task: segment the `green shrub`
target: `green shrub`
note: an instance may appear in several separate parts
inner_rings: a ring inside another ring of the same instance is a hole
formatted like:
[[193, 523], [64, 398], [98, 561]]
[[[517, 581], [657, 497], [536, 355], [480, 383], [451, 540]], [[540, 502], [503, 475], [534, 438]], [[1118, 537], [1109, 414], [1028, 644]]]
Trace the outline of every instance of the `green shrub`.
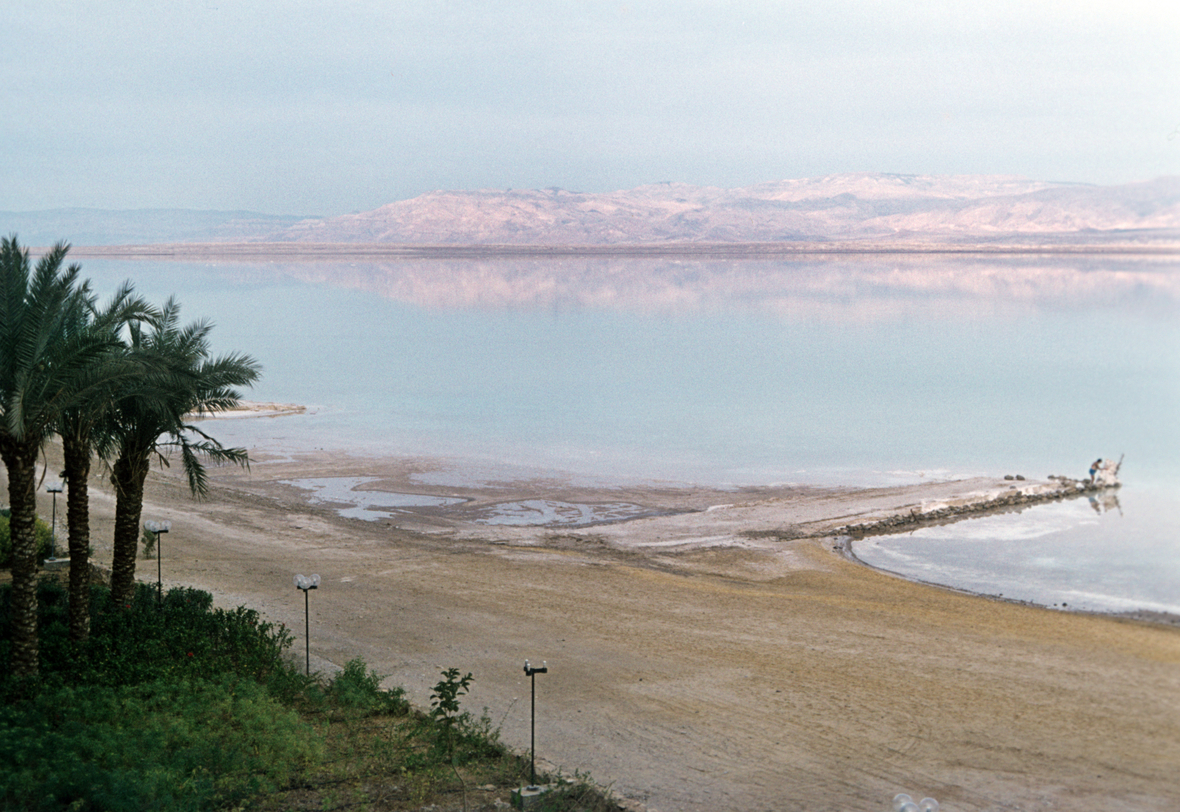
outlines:
[[507, 751], [500, 741], [499, 729], [494, 727], [486, 709], [479, 719], [474, 719], [470, 713], [461, 709], [460, 697], [467, 694], [474, 677], [470, 672], [462, 676], [456, 667], [441, 671], [442, 678], [434, 687], [431, 697], [431, 707], [429, 717], [434, 723], [433, 729], [434, 743], [437, 750], [444, 752], [456, 763], [463, 763], [470, 759], [503, 756]]
[[[9, 522], [10, 511], [3, 508], [0, 512], [0, 568], [10, 568], [12, 564], [12, 546]], [[35, 535], [37, 543], [37, 556], [39, 562], [49, 557], [53, 534], [51, 527], [38, 517], [35, 521]], [[63, 549], [56, 551], [60, 556], [64, 554], [65, 538], [62, 539]]]
[[323, 738], [282, 703], [306, 691], [310, 682], [287, 665], [284, 653], [292, 638], [285, 628], [262, 621], [257, 612], [243, 608], [225, 610], [213, 607], [211, 595], [195, 589], [172, 589], [160, 598], [153, 586], [138, 585], [130, 604], [115, 605], [106, 587], [91, 587], [91, 637], [81, 646], [68, 640], [68, 595], [63, 585], [46, 578], [38, 584], [41, 672], [39, 683], [14, 682], [9, 670], [11, 585], [0, 585], [0, 693], [5, 703], [0, 718], [0, 809], [158, 810], [195, 810], [215, 807], [282, 784], [291, 770], [318, 759]]
[[348, 662], [340, 673], [329, 683], [327, 695], [330, 700], [340, 707], [364, 713], [381, 713], [402, 714], [409, 713], [410, 707], [403, 689], [399, 687], [385, 691], [380, 687], [383, 677], [374, 671], [367, 670], [365, 662], [359, 658]]
[[460, 703], [459, 698], [467, 693], [473, 680], [473, 676], [470, 672], [460, 678], [460, 670], [452, 667], [443, 671], [442, 678], [434, 687], [431, 697], [431, 707], [430, 716], [447, 729], [452, 728], [460, 716]]
[[[41, 664], [41, 678], [43, 686], [94, 684], [125, 686], [166, 678], [196, 678], [215, 679], [225, 674], [237, 674], [266, 686], [274, 696], [288, 698], [298, 695], [309, 682], [286, 663], [284, 652], [293, 638], [284, 626], [264, 622], [256, 611], [240, 607], [228, 610], [213, 607], [210, 593], [186, 588], [171, 589], [160, 599], [153, 585], [139, 584], [130, 603], [119, 607], [112, 602], [108, 587], [96, 585], [91, 588], [91, 633], [82, 649], [68, 640], [68, 596], [65, 587], [51, 579], [43, 579], [38, 587]], [[0, 696], [9, 695], [17, 688], [6, 679], [11, 611], [11, 586], [0, 584]]]
[[[253, 610], [215, 608], [208, 592], [176, 588], [159, 597], [153, 585], [139, 585], [128, 603], [116, 606], [105, 587], [91, 588], [91, 636], [84, 646], [68, 641], [68, 592], [52, 578], [39, 584], [41, 675], [38, 681], [14, 683], [9, 666], [11, 586], [0, 584], [0, 810], [162, 810], [336, 808], [383, 804], [391, 792], [418, 806], [448, 793], [491, 782], [499, 786], [518, 785], [525, 762], [507, 752], [486, 710], [476, 721], [459, 706], [473, 679], [456, 669], [445, 670], [433, 693], [433, 714], [412, 714], [401, 689], [382, 690], [382, 677], [357, 658], [326, 684], [305, 677], [287, 658], [292, 637], [285, 627], [264, 622]], [[564, 809], [599, 809], [580, 800], [562, 804]], [[388, 784], [392, 775], [399, 776], [397, 789]]]
[[313, 728], [266, 693], [257, 683], [230, 675], [217, 680], [191, 679], [147, 682], [137, 686], [76, 688], [65, 686], [41, 694], [35, 699], [0, 708], [0, 763], [7, 765], [0, 777], [0, 800], [5, 808], [28, 810], [195, 810], [211, 808], [283, 785], [294, 770], [318, 763], [322, 756], [322, 741]]

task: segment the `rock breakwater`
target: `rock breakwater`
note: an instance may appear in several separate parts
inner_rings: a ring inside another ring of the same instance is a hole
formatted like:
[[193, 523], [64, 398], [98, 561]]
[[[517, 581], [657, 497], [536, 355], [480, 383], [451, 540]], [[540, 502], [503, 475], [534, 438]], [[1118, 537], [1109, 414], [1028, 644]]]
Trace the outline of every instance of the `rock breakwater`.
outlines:
[[[887, 534], [923, 526], [949, 523], [971, 516], [1089, 495], [1120, 487], [1120, 483], [1098, 483], [1061, 476], [1049, 476], [1047, 482], [1029, 482], [1025, 485], [1010, 485], [1007, 490], [982, 494], [977, 498], [955, 503], [944, 503], [912, 508], [906, 512], [863, 523], [845, 525], [836, 529], [835, 534], [856, 540], [867, 536]], [[1004, 478], [1027, 482], [1022, 478]]]

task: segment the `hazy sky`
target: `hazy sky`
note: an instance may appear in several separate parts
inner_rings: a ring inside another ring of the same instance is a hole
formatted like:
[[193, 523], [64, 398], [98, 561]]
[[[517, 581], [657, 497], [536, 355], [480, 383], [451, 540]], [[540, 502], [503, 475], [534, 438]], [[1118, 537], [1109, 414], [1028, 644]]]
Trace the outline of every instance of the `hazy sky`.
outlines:
[[1052, 1], [792, 0], [691, 2], [315, 0], [42, 0], [8, 4], [0, 30], [0, 78], [5, 109], [0, 119], [0, 211], [67, 207], [245, 209], [271, 213], [328, 215], [368, 209], [436, 189], [560, 187], [576, 191], [607, 191], [667, 180], [726, 187], [852, 171], [1016, 174], [1044, 180], [1120, 183], [1180, 173], [1180, 5], [1174, 0]]

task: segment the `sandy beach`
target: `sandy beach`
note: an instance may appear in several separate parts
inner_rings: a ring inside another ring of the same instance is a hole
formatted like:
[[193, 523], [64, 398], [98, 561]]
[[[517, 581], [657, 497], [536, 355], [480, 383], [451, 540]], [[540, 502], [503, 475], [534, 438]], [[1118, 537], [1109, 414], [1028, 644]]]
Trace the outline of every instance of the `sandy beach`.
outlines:
[[[424, 706], [441, 669], [453, 666], [475, 675], [466, 709], [487, 712], [512, 747], [528, 748], [529, 703], [523, 660], [547, 661], [550, 673], [537, 677], [538, 759], [569, 774], [580, 771], [648, 810], [886, 810], [894, 793], [936, 797], [944, 810], [1173, 810], [1180, 807], [1180, 629], [1130, 619], [1066, 613], [911, 583], [851, 561], [834, 531], [899, 514], [974, 501], [1013, 487], [1003, 480], [978, 479], [890, 488], [776, 488], [736, 490], [574, 487], [560, 481], [442, 483], [431, 460], [363, 459], [327, 454], [272, 458], [259, 453], [250, 471], [216, 469], [211, 500], [195, 504], [173, 469], [150, 475], [144, 517], [173, 521], [163, 544], [163, 581], [207, 589], [224, 605], [246, 604], [296, 631], [296, 648], [303, 653], [303, 595], [291, 585], [294, 573], [321, 573], [324, 585], [311, 594], [311, 667], [327, 672], [358, 656]], [[365, 491], [455, 498], [451, 504], [392, 509], [376, 521], [348, 518], [291, 481], [361, 476]], [[546, 510], [559, 517], [577, 506], [634, 519], [587, 526], [491, 524]], [[112, 492], [97, 474], [91, 490], [96, 561], [109, 563]], [[140, 559], [139, 577], [155, 581], [156, 563]]]

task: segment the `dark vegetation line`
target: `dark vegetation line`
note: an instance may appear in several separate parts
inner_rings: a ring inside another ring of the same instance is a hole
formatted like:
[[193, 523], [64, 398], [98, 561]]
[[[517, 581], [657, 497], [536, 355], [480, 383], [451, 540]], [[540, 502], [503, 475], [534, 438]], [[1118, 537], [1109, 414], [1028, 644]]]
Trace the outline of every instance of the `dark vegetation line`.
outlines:
[[[382, 689], [382, 677], [354, 659], [332, 681], [305, 675], [290, 653], [291, 632], [266, 621], [255, 610], [215, 608], [207, 592], [177, 587], [160, 596], [152, 585], [137, 584], [128, 603], [117, 602], [107, 585], [89, 586], [91, 633], [83, 644], [68, 637], [68, 590], [53, 577], [45, 577], [36, 587], [42, 638], [38, 679], [20, 678], [7, 669], [0, 676], [0, 810], [123, 810], [312, 809], [410, 810], [431, 804], [440, 810], [489, 810], [504, 806], [514, 789], [529, 781], [529, 761], [505, 748], [486, 710], [478, 719], [460, 707], [472, 677], [449, 668], [434, 687], [435, 708], [429, 713], [414, 711], [401, 688]], [[601, 812], [620, 808], [580, 774], [570, 781], [547, 775], [558, 787], [539, 809]], [[9, 629], [14, 589], [5, 583], [0, 588], [0, 630]], [[11, 656], [12, 636], [0, 631], [0, 660]]]

